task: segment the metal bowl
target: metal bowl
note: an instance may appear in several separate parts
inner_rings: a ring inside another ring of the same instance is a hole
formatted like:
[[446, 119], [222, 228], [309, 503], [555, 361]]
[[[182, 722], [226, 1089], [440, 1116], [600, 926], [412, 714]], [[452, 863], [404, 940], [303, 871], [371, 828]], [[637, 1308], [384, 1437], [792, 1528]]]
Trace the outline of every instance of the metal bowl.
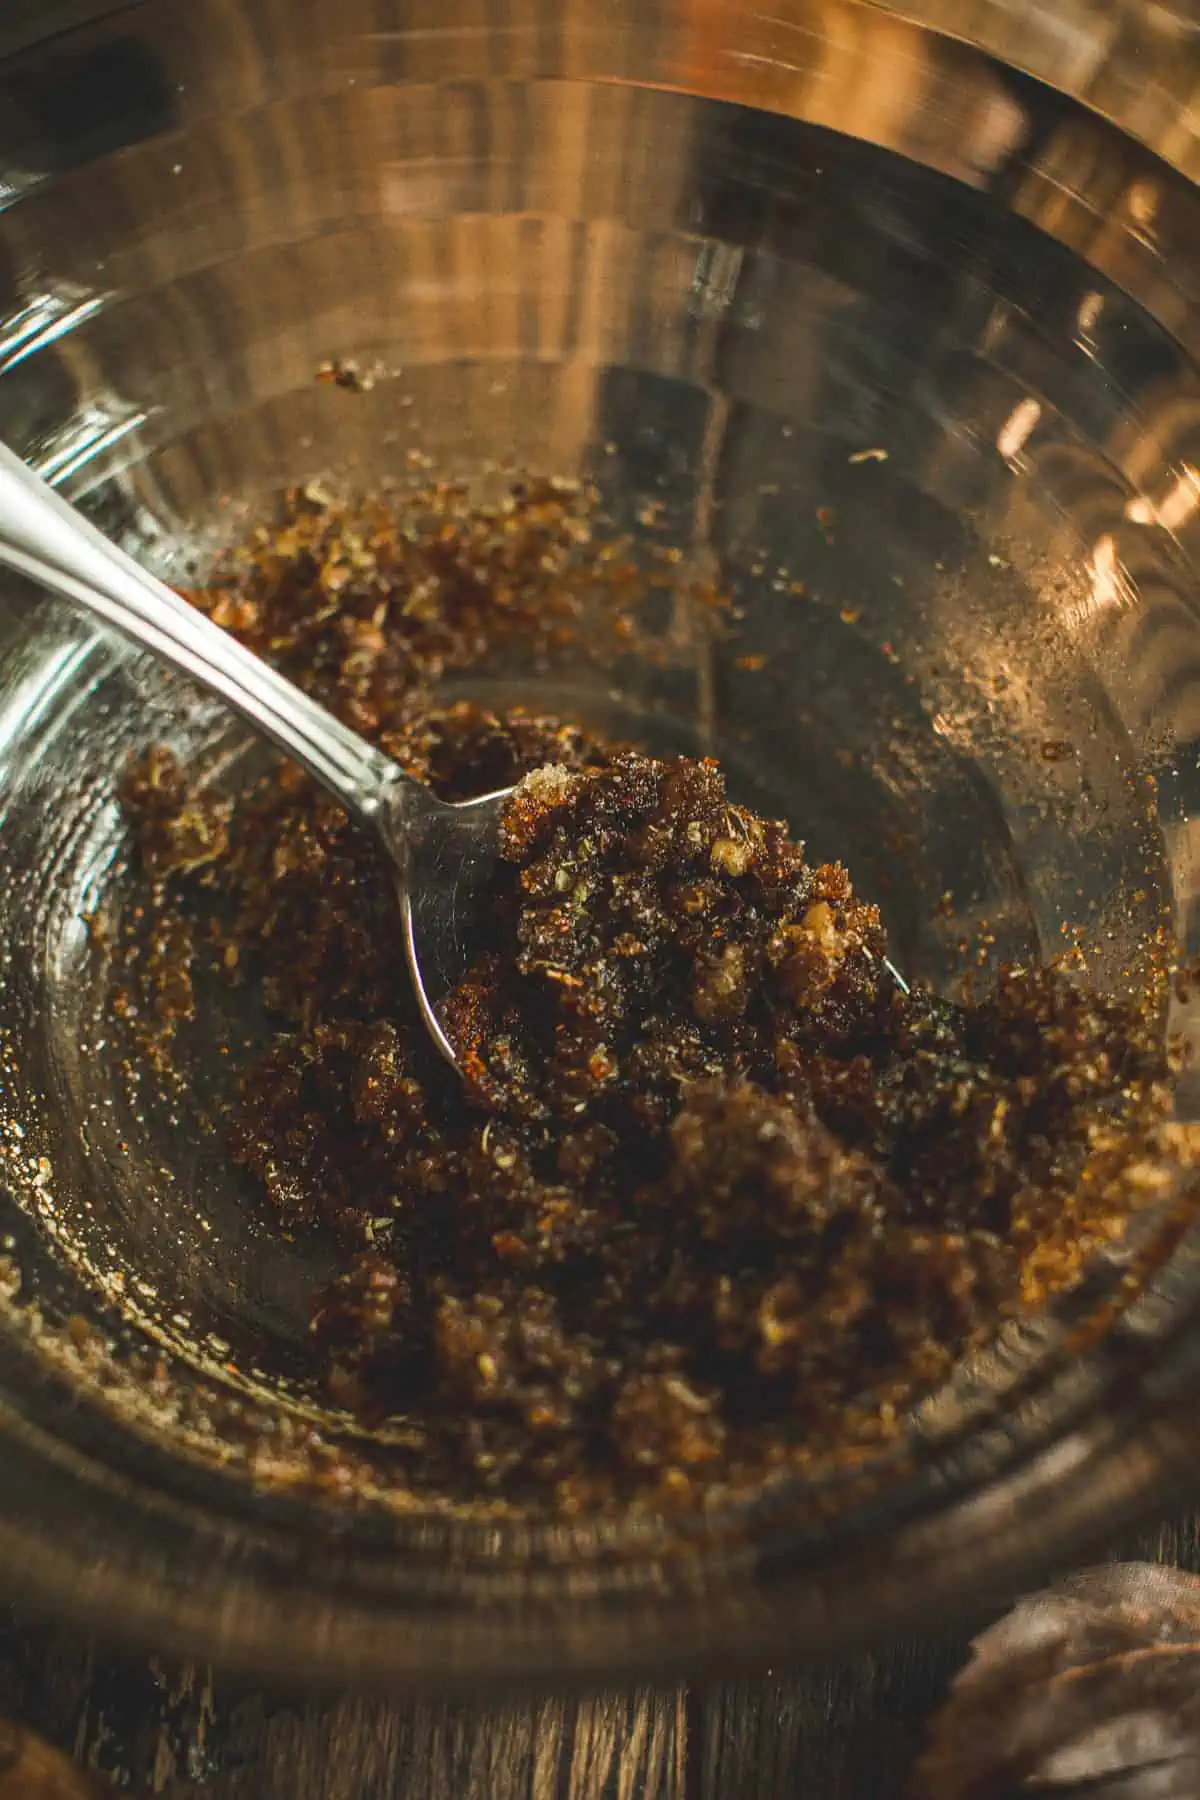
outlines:
[[[1104, 982], [1128, 983], [1167, 938], [1196, 953], [1195, 815], [1200, 807], [1200, 502], [1198, 29], [1188, 3], [777, 0], [769, 16], [740, 0], [341, 0], [166, 0], [131, 6], [8, 4], [0, 30], [0, 432], [170, 579], [190, 578], [289, 482], [315, 477], [351, 491], [436, 473], [493, 485], [513, 468], [591, 480], [618, 527], [653, 514], [690, 563], [721, 569], [741, 616], [721, 643], [681, 604], [659, 659], [473, 671], [462, 686], [614, 717], [648, 743], [715, 751], [742, 799], [784, 813], [817, 854], [843, 858], [885, 910], [904, 972], [947, 988], [968, 964], [1044, 956], [1078, 934]], [[1191, 1469], [1200, 1265], [1177, 1211], [1101, 1261], [1062, 1307], [1014, 1328], [917, 1412], [897, 1446], [723, 1518], [598, 1526], [451, 1516], [404, 1500], [391, 1447], [330, 1409], [306, 1375], [306, 1294], [328, 1265], [328, 1245], [285, 1242], [228, 1161], [218, 1123], [240, 1047], [263, 1025], [226, 991], [207, 993], [169, 1081], [146, 1064], [113, 1007], [106, 923], [134, 918], [141, 896], [115, 794], [131, 750], [165, 739], [236, 787], [250, 747], [220, 714], [51, 603], [7, 580], [0, 596], [0, 1155], [0, 1572], [24, 1602], [168, 1649], [295, 1680], [383, 1684], [631, 1677], [843, 1649], [995, 1598], [1166, 1498]], [[373, 1497], [352, 1502], [328, 1474], [339, 1444], [362, 1459]], [[337, 360], [371, 374], [354, 394], [316, 375]], [[1190, 1004], [1176, 997], [1169, 1029], [1189, 1033]]]

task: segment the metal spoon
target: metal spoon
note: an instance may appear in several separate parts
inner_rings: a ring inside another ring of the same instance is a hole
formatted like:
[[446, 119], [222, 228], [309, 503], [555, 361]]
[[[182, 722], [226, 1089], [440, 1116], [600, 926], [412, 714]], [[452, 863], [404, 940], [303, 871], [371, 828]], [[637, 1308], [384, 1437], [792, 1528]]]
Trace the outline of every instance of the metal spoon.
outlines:
[[472, 907], [495, 862], [500, 817], [511, 788], [458, 804], [445, 803], [188, 604], [107, 539], [9, 449], [0, 444], [0, 562], [85, 609], [217, 695], [321, 783], [351, 815], [375, 834], [395, 869], [408, 966], [423, 1019], [441, 1054], [455, 1067], [457, 1057], [435, 1010], [466, 970], [465, 931]]

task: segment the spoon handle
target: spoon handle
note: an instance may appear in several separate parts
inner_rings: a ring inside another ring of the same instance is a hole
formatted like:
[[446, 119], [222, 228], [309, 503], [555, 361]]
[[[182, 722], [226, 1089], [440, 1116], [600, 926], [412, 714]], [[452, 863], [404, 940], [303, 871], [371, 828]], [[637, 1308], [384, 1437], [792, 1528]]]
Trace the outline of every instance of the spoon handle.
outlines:
[[0, 443], [0, 562], [83, 608], [214, 693], [304, 767], [354, 814], [369, 824], [375, 821], [386, 790], [408, 780], [388, 759], [200, 613], [101, 534], [8, 448]]

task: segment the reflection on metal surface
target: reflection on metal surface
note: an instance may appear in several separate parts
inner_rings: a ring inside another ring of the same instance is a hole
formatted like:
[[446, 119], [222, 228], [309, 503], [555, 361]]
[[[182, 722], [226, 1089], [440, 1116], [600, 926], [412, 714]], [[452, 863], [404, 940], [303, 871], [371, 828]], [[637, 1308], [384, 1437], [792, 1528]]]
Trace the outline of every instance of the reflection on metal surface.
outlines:
[[106, 296], [68, 285], [34, 295], [12, 316], [0, 322], [0, 374], [4, 374], [36, 352], [53, 344], [93, 316], [105, 303]]
[[146, 423], [149, 415], [143, 411], [110, 398], [105, 400], [99, 398], [91, 401], [72, 416], [61, 429], [41, 441], [33, 460], [42, 478], [56, 485], [66, 484], [127, 439]]

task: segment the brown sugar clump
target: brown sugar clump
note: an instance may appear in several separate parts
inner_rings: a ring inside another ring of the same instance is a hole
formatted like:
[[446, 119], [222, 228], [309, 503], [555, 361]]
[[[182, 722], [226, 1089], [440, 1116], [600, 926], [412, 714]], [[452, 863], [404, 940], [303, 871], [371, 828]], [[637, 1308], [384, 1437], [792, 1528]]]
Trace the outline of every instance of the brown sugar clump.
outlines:
[[229, 804], [201, 791], [197, 793], [172, 752], [156, 746], [129, 775], [125, 791], [126, 804], [138, 820], [138, 850], [144, 870], [155, 878], [188, 873], [212, 863], [226, 853], [229, 842]]
[[368, 1421], [406, 1420], [414, 1490], [554, 1510], [701, 1504], [709, 1494], [753, 1487], [790, 1462], [877, 1432], [1017, 1309], [1075, 1280], [1082, 1258], [1169, 1183], [1166, 1060], [1152, 1008], [1093, 993], [1064, 967], [1004, 971], [991, 995], [957, 1006], [902, 990], [890, 972], [882, 920], [839, 865], [811, 865], [785, 825], [736, 806], [716, 762], [654, 758], [600, 741], [577, 722], [442, 700], [442, 677], [502, 641], [547, 650], [611, 577], [613, 562], [592, 545], [575, 496], [544, 482], [485, 512], [444, 489], [417, 508], [328, 509], [303, 496], [201, 600], [212, 614], [449, 798], [516, 782], [472, 968], [445, 1010], [466, 1080], [444, 1069], [416, 1017], [401, 954], [391, 878], [374, 846], [301, 775], [283, 767], [232, 810], [213, 805], [158, 751], [131, 774], [125, 797], [166, 943], [192, 918], [220, 968], [256, 985], [279, 1030], [269, 1053], [246, 1071], [230, 1144], [290, 1231], [333, 1227], [346, 1262], [313, 1302], [313, 1342], [333, 1399]]

